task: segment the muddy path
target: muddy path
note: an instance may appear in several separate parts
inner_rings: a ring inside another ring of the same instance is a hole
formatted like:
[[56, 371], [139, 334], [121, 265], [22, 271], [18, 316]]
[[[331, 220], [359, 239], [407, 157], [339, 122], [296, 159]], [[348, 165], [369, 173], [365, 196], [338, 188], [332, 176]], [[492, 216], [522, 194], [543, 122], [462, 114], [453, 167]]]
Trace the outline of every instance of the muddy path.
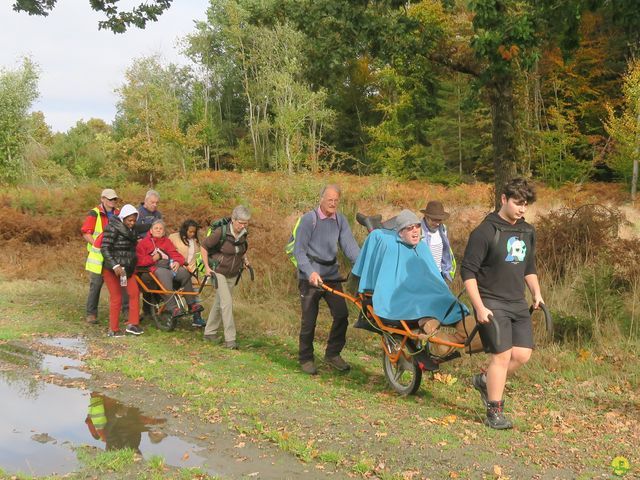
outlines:
[[266, 441], [261, 441], [230, 429], [219, 415], [210, 415], [205, 422], [192, 413], [181, 398], [163, 391], [146, 382], [111, 373], [107, 374], [90, 370], [84, 362], [93, 349], [87, 338], [43, 337], [29, 340], [0, 343], [0, 395], [3, 400], [4, 412], [0, 424], [0, 467], [8, 473], [22, 472], [31, 475], [69, 474], [79, 467], [74, 450], [84, 445], [97, 451], [129, 447], [145, 459], [158, 455], [163, 457], [168, 467], [181, 468], [195, 467], [217, 478], [309, 479], [349, 478], [334, 469], [303, 462]]

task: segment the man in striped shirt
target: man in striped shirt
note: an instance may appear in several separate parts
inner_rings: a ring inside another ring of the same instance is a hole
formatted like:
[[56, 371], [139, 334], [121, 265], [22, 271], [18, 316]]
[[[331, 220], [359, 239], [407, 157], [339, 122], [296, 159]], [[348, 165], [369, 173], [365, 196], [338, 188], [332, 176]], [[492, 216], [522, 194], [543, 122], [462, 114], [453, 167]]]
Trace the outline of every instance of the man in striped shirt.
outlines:
[[429, 201], [425, 209], [421, 210], [424, 215], [423, 219], [421, 223], [422, 229], [423, 240], [429, 247], [437, 267], [444, 279], [449, 282], [453, 281], [456, 268], [456, 262], [449, 241], [446, 227], [442, 222], [448, 218], [450, 214], [444, 210], [443, 204], [438, 201]]

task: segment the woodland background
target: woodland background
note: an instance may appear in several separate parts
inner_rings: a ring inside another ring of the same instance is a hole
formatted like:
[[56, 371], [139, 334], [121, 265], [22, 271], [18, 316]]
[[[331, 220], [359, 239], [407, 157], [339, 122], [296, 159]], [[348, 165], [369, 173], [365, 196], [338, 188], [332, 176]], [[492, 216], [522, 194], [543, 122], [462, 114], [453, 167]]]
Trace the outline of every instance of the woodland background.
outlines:
[[402, 179], [422, 179], [447, 185], [478, 180], [500, 182], [516, 173], [531, 176], [552, 187], [594, 179], [632, 183], [633, 162], [640, 154], [640, 68], [636, 60], [640, 15], [635, 1], [573, 0], [469, 0], [378, 1], [294, 0], [215, 0], [192, 34], [183, 40], [184, 53], [193, 61], [193, 67], [179, 67], [155, 57], [140, 58], [131, 64], [118, 90], [117, 116], [112, 124], [100, 119], [81, 120], [66, 132], [52, 133], [42, 113], [29, 111], [38, 94], [38, 66], [26, 57], [19, 68], [0, 71], [0, 182], [7, 183], [72, 184], [82, 179], [101, 179], [113, 185], [126, 180], [149, 184], [210, 169], [300, 172], [341, 171], [360, 175], [381, 174]]

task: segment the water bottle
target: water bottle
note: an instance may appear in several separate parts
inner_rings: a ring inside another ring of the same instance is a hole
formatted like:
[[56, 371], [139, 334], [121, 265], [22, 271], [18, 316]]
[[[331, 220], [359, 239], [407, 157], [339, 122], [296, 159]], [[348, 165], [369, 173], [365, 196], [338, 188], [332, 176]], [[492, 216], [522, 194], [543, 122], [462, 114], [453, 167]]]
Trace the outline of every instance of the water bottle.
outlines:
[[120, 276], [120, 286], [122, 287], [126, 287], [127, 285], [127, 279], [126, 272], [124, 275]]
[[174, 260], [172, 259], [170, 259], [169, 263], [170, 269], [172, 273], [173, 277], [177, 276], [176, 275], [176, 273], [173, 269]]

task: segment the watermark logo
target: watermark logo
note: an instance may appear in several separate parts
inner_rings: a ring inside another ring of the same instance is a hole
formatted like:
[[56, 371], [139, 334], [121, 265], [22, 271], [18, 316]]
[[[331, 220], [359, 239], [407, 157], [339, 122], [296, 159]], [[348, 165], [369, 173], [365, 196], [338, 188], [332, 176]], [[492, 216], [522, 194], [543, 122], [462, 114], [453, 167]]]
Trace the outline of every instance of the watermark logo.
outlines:
[[618, 476], [622, 476], [626, 474], [630, 468], [630, 464], [626, 457], [621, 456], [617, 456], [612, 460], [611, 465], [614, 474]]

